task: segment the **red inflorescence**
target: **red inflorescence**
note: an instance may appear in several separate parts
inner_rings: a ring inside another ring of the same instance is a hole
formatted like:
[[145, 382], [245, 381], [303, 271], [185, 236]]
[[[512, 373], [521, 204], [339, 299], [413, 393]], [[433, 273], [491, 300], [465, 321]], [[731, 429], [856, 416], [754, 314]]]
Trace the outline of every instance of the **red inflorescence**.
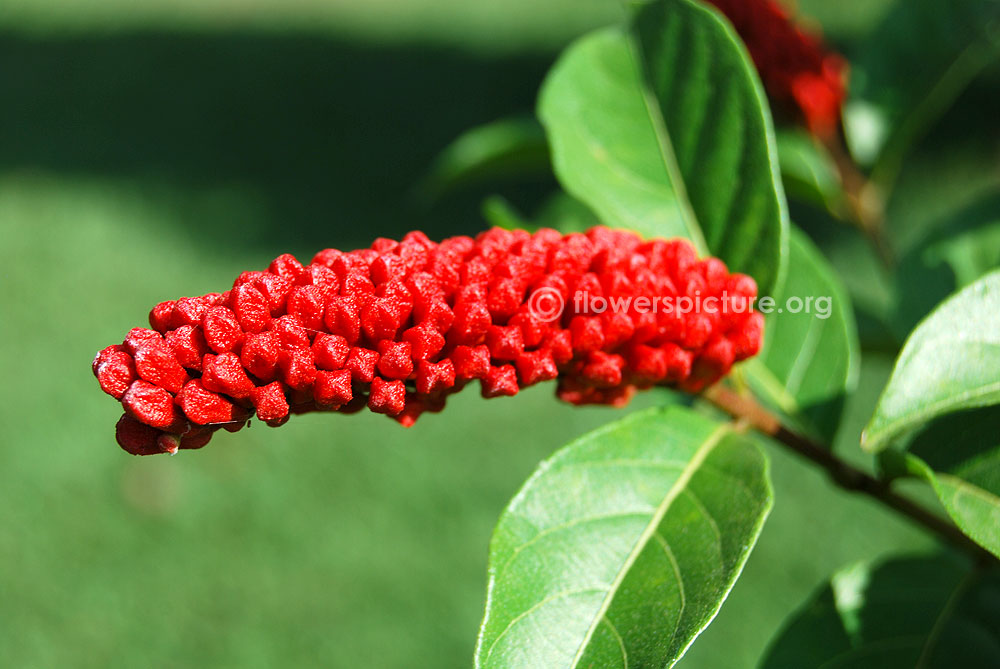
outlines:
[[290, 414], [321, 410], [351, 412], [367, 407], [410, 426], [423, 411], [441, 411], [448, 396], [478, 378], [483, 397], [509, 396], [534, 383], [558, 379], [557, 396], [572, 403], [625, 404], [636, 388], [665, 385], [696, 392], [725, 375], [733, 363], [756, 354], [761, 346], [763, 317], [751, 308], [757, 285], [747, 275], [730, 274], [718, 259], [699, 260], [687, 241], [643, 241], [633, 233], [600, 228], [564, 236], [549, 228], [533, 233], [492, 229], [475, 237], [455, 237], [436, 244], [417, 231], [398, 242], [378, 238], [369, 249], [347, 252], [323, 250], [305, 267], [290, 255], [280, 256], [264, 271], [242, 273], [229, 291], [160, 303], [149, 314], [151, 329], [134, 328], [122, 343], [100, 351], [92, 367], [104, 391], [121, 401], [126, 412], [117, 425], [117, 442], [132, 454], [151, 454], [204, 446], [216, 429], [239, 430], [253, 414], [272, 427], [285, 423]]
[[812, 133], [823, 139], [834, 137], [841, 117], [841, 108], [846, 95], [847, 63], [841, 56], [826, 49], [819, 37], [807, 33], [794, 24], [783, 7], [773, 0], [708, 0], [729, 19], [747, 47], [769, 95], [776, 104], [796, 110]]

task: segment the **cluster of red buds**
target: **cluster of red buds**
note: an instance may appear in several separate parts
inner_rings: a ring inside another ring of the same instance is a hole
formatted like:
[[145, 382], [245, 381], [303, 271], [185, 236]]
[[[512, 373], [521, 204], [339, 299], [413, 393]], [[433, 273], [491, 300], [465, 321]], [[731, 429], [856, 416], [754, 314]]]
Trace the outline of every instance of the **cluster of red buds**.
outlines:
[[[315, 411], [355, 412], [366, 406], [410, 426], [423, 411], [441, 411], [448, 395], [479, 379], [483, 397], [509, 396], [532, 384], [558, 379], [557, 395], [568, 402], [622, 405], [637, 388], [665, 385], [696, 392], [725, 375], [733, 364], [759, 352], [764, 318], [751, 308], [757, 285], [746, 275], [730, 274], [721, 260], [699, 260], [688, 241], [644, 241], [634, 234], [600, 227], [564, 236], [549, 228], [533, 233], [494, 228], [475, 237], [454, 237], [437, 244], [415, 231], [399, 242], [378, 238], [369, 249], [346, 252], [324, 249], [305, 267], [289, 254], [276, 258], [265, 271], [243, 272], [229, 291], [159, 303], [149, 314], [151, 329], [133, 328], [123, 343], [100, 351], [92, 368], [104, 391], [121, 401], [126, 412], [117, 425], [117, 442], [131, 454], [151, 454], [204, 446], [216, 429], [239, 430], [252, 415], [272, 426], [282, 425], [292, 413]], [[640, 309], [640, 302], [684, 297], [717, 298], [713, 309]], [[596, 298], [629, 298], [629, 309], [593, 309]]]
[[841, 116], [841, 108], [846, 95], [847, 62], [839, 55], [827, 50], [818, 36], [810, 35], [793, 23], [785, 9], [773, 0], [708, 0], [728, 18], [746, 45], [771, 99], [783, 108], [796, 110], [811, 132], [822, 139], [829, 139], [836, 134]]

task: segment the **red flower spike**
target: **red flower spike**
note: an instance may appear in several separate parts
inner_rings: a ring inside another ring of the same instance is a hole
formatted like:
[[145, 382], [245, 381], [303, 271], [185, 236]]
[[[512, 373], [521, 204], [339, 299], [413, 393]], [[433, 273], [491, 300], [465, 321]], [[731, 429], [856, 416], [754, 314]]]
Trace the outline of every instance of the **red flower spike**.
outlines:
[[286, 420], [289, 414], [289, 407], [281, 382], [275, 381], [265, 386], [256, 388], [251, 395], [252, 402], [259, 419], [268, 423]]
[[205, 446], [210, 440], [213, 434], [213, 430], [207, 430], [187, 435], [181, 437], [179, 445], [179, 449], [184, 450], [190, 450], [199, 449]]
[[613, 388], [620, 385], [623, 377], [622, 370], [625, 362], [621, 356], [609, 354], [602, 351], [595, 351], [588, 354], [587, 361], [581, 371], [581, 377], [590, 383], [593, 387], [602, 389]]
[[322, 329], [325, 308], [323, 291], [318, 287], [311, 285], [293, 287], [287, 299], [287, 305], [288, 315], [296, 320], [305, 330], [316, 331]]
[[744, 41], [769, 95], [775, 104], [795, 112], [813, 134], [827, 140], [836, 132], [841, 116], [841, 110], [846, 94], [847, 64], [842, 57], [827, 50], [819, 37], [806, 33], [790, 19], [785, 9], [773, 0], [709, 0], [731, 21], [736, 31]]
[[488, 398], [503, 396], [511, 396], [516, 395], [519, 390], [517, 375], [514, 366], [509, 364], [496, 367], [491, 367], [489, 371], [482, 380], [481, 385], [481, 393], [483, 397]]
[[368, 405], [373, 412], [385, 414], [391, 416], [395, 416], [401, 413], [405, 406], [405, 385], [401, 380], [387, 381], [375, 376], [372, 382]]
[[299, 263], [295, 257], [290, 254], [283, 254], [277, 258], [270, 264], [268, 269], [270, 273], [277, 275], [290, 281], [293, 283], [297, 283], [298, 278], [303, 274], [304, 270], [303, 266]]
[[164, 433], [137, 420], [127, 415], [123, 415], [119, 420], [116, 426], [116, 439], [123, 449], [134, 455], [151, 455], [165, 452], [158, 443], [158, 437]]
[[168, 331], [165, 336], [166, 342], [170, 347], [177, 361], [182, 367], [198, 372], [202, 372], [202, 361], [204, 356], [208, 351], [208, 346], [205, 340], [202, 329], [187, 325], [183, 325], [175, 329]]
[[133, 328], [126, 337], [122, 345], [127, 352], [133, 356], [136, 354], [137, 350], [150, 341], [159, 341], [163, 339], [161, 335], [153, 330], [142, 328]]
[[605, 343], [605, 339], [600, 317], [594, 316], [574, 316], [570, 323], [570, 331], [574, 350], [581, 352], [599, 351]]
[[518, 357], [515, 363], [518, 375], [523, 385], [532, 385], [539, 382], [555, 379], [558, 375], [558, 370], [550, 352], [543, 349], [524, 353]]
[[477, 378], [484, 378], [490, 369], [490, 358], [489, 349], [483, 345], [478, 347], [459, 346], [454, 349], [451, 356], [458, 379], [467, 380]]
[[354, 296], [335, 296], [328, 299], [324, 317], [324, 323], [328, 332], [344, 337], [349, 344], [356, 344], [360, 338], [361, 332], [360, 301]]
[[414, 367], [411, 355], [411, 345], [407, 342], [396, 342], [383, 340], [378, 343], [379, 358], [377, 369], [381, 375], [389, 379], [406, 379], [413, 373]]
[[258, 333], [266, 329], [271, 316], [270, 306], [266, 297], [252, 284], [244, 283], [233, 290], [230, 296], [232, 309], [242, 330], [249, 333]]
[[318, 334], [312, 345], [312, 350], [317, 368], [324, 370], [333, 371], [343, 368], [350, 351], [350, 345], [344, 337], [338, 335]]
[[177, 400], [188, 419], [199, 425], [220, 424], [236, 420], [241, 416], [245, 416], [245, 411], [241, 410], [222, 395], [206, 389], [201, 380], [195, 379], [188, 382], [177, 396]]
[[[151, 328], [133, 328], [122, 345], [105, 348], [91, 366], [103, 389], [120, 400], [127, 413], [115, 430], [120, 444], [130, 453], [147, 454], [201, 448], [219, 428], [238, 432], [253, 412], [270, 427], [284, 424], [290, 415], [320, 410], [350, 414], [367, 407], [409, 426], [424, 412], [443, 410], [447, 396], [479, 378], [483, 397], [512, 396], [524, 386], [558, 378], [557, 396], [574, 404], [624, 405], [638, 387], [664, 384], [695, 392], [725, 375], [733, 364], [757, 353], [762, 342], [763, 316], [751, 310], [757, 286], [745, 275], [730, 274], [717, 259], [699, 260], [687, 241], [643, 241], [633, 233], [598, 228], [564, 237], [552, 230], [529, 233], [492, 230], [474, 239], [459, 236], [436, 245], [417, 233], [398, 244], [384, 240], [371, 249], [346, 253], [332, 250], [319, 253], [306, 268], [290, 256], [280, 256], [267, 271], [241, 273], [229, 292], [160, 303], [150, 313]], [[701, 297], [701, 304], [691, 312], [663, 307], [677, 295]], [[550, 301], [533, 305], [532, 292], [544, 288]], [[704, 299], [713, 297], [723, 313], [707, 310]], [[564, 311], [547, 310], [559, 297]]]
[[272, 316], [280, 315], [286, 307], [287, 297], [293, 286], [292, 282], [284, 277], [274, 274], [262, 272], [253, 281], [254, 287], [266, 298]]
[[486, 344], [493, 360], [515, 360], [523, 353], [524, 349], [523, 337], [520, 329], [515, 326], [497, 326], [493, 325], [486, 332]]
[[324, 406], [338, 407], [348, 403], [353, 399], [351, 372], [345, 369], [334, 371], [318, 371], [313, 390], [314, 397], [317, 403]]
[[178, 299], [175, 304], [173, 320], [175, 327], [181, 325], [199, 325], [210, 307], [214, 305], [217, 294], [210, 294], [205, 296], [195, 297], [187, 297]]
[[554, 360], [557, 365], [564, 365], [570, 362], [574, 356], [571, 333], [566, 330], [554, 330], [547, 334], [544, 339], [542, 346], [548, 349]]
[[173, 426], [183, 418], [175, 406], [173, 397], [167, 390], [142, 380], [135, 380], [124, 394], [121, 401], [127, 412], [137, 420], [152, 427], [164, 429]]
[[350, 372], [353, 380], [362, 383], [370, 383], [374, 380], [375, 370], [379, 355], [376, 351], [360, 348], [352, 348], [345, 365]]
[[410, 344], [412, 357], [415, 360], [427, 360], [438, 355], [445, 345], [445, 339], [429, 322], [425, 322], [420, 325], [406, 330], [402, 335], [402, 339]]
[[238, 344], [242, 342], [243, 334], [235, 314], [228, 308], [221, 306], [217, 306], [209, 308], [203, 319], [202, 326], [206, 341], [211, 349], [216, 353], [220, 353], [234, 350]]
[[177, 360], [171, 347], [164, 341], [160, 339], [151, 339], [141, 346], [134, 355], [134, 361], [135, 369], [139, 377], [155, 385], [162, 386], [172, 393], [178, 393], [188, 379], [188, 374]]
[[271, 329], [277, 336], [280, 347], [284, 349], [296, 349], [310, 346], [311, 339], [310, 334], [302, 324], [292, 315], [285, 315], [273, 320], [271, 324]]
[[272, 379], [276, 373], [279, 355], [281, 351], [281, 338], [277, 332], [272, 331], [254, 335], [248, 335], [242, 348], [240, 354], [241, 363], [247, 371], [259, 380], [268, 381]]
[[235, 399], [244, 399], [249, 397], [254, 387], [243, 366], [241, 358], [232, 352], [226, 352], [218, 355], [207, 354], [203, 359], [203, 373], [201, 380], [204, 387], [211, 391], [226, 394]]
[[455, 385], [456, 375], [454, 365], [451, 360], [447, 359], [437, 363], [433, 363], [422, 360], [418, 363], [415, 385], [418, 395], [430, 395], [436, 392], [447, 390]]
[[150, 312], [149, 317], [150, 326], [159, 333], [164, 334], [169, 330], [174, 327], [174, 313], [175, 301], [168, 301], [157, 304]]
[[299, 348], [291, 350], [284, 350], [279, 353], [278, 363], [281, 380], [292, 389], [302, 391], [307, 390], [313, 383], [317, 374], [317, 369], [312, 351], [308, 348]]
[[120, 400], [129, 387], [138, 377], [134, 364], [133, 358], [123, 351], [104, 349], [95, 360], [96, 364], [94, 371], [102, 389], [108, 394]]

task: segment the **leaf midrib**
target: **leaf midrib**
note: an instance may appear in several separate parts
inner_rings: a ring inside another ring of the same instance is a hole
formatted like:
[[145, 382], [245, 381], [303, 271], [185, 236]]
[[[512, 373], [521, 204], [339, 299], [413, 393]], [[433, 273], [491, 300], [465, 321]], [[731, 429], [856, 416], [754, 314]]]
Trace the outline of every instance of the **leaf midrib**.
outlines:
[[675, 193], [684, 224], [690, 238], [694, 243], [700, 255], [709, 255], [709, 248], [693, 206], [688, 195], [685, 181], [677, 160], [665, 119], [659, 110], [659, 103], [649, 86], [647, 74], [643, 65], [642, 57], [637, 48], [631, 31], [626, 31], [624, 35], [633, 66], [638, 74], [641, 95], [654, 132], [657, 138], [657, 147], [670, 184]]
[[611, 585], [585, 636], [571, 662], [570, 668], [577, 667], [585, 654], [596, 630], [607, 613], [619, 589], [639, 556], [656, 533], [666, 514], [675, 500], [686, 488], [691, 479], [705, 461], [710, 453], [732, 429], [728, 424], [723, 424], [710, 433], [675, 481], [657, 508], [643, 532], [637, 540]]

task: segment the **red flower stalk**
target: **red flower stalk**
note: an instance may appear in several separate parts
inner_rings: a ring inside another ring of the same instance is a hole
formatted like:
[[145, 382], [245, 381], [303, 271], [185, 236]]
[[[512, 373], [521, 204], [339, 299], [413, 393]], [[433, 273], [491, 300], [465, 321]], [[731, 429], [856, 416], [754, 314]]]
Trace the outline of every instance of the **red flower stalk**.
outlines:
[[784, 8], [773, 0], [708, 0], [728, 18], [746, 45], [770, 97], [786, 110], [795, 110], [812, 133], [822, 139], [830, 139], [836, 134], [846, 93], [845, 86], [848, 65], [841, 56], [826, 49], [819, 37], [806, 33], [792, 22]]
[[159, 303], [148, 316], [152, 329], [134, 328], [122, 343], [100, 351], [92, 367], [104, 391], [121, 401], [126, 412], [117, 425], [117, 442], [131, 454], [151, 454], [204, 446], [216, 429], [239, 430], [253, 414], [271, 426], [283, 425], [291, 413], [319, 411], [355, 412], [366, 406], [410, 426], [423, 411], [441, 411], [448, 396], [478, 378], [484, 398], [515, 394], [524, 386], [558, 378], [557, 395], [567, 402], [623, 405], [637, 388], [665, 385], [696, 392], [725, 375], [733, 364], [759, 352], [764, 318], [751, 307], [757, 288], [751, 277], [729, 273], [721, 260], [699, 260], [687, 241], [642, 241], [636, 234], [600, 228], [564, 236], [550, 228], [530, 233], [494, 228], [475, 237], [454, 237], [435, 245], [421, 232], [410, 233], [400, 242], [378, 238], [369, 249], [347, 252], [323, 250], [305, 267], [290, 255], [279, 256], [266, 271], [243, 272], [229, 291]]

